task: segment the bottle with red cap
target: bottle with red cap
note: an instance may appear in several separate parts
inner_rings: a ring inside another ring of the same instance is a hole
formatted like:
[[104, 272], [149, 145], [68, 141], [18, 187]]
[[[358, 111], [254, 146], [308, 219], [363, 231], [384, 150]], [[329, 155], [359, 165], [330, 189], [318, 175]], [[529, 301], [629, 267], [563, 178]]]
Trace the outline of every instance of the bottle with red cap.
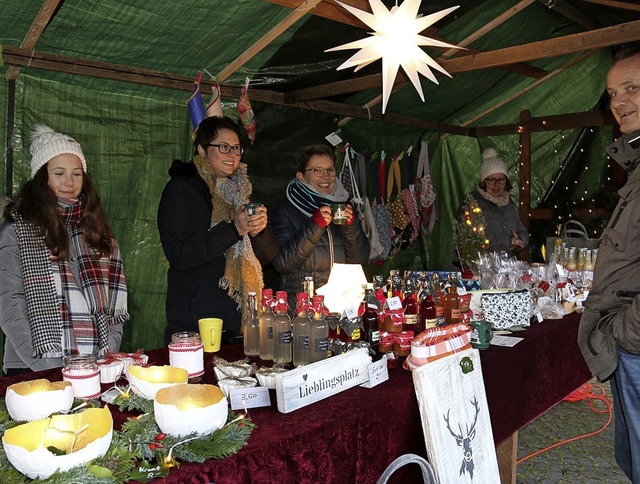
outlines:
[[329, 313], [328, 309], [324, 306], [324, 296], [320, 295], [314, 295], [312, 301], [313, 316], [310, 327], [310, 337], [309, 360], [310, 363], [322, 360], [328, 357], [329, 353], [329, 327], [325, 317]]
[[273, 358], [274, 362], [283, 363], [288, 363], [292, 361], [292, 321], [288, 314], [287, 295], [287, 291], [277, 291], [276, 296], [275, 315], [273, 321], [273, 343], [274, 347], [273, 354]]
[[294, 340], [293, 349], [293, 364], [296, 366], [304, 365], [309, 363], [310, 333], [311, 318], [309, 312], [309, 294], [306, 292], [297, 293], [297, 304], [296, 315], [293, 321], [293, 336]]
[[273, 300], [273, 293], [272, 289], [263, 289], [262, 293], [261, 308], [261, 313], [259, 317], [260, 339], [260, 358], [263, 360], [273, 360], [273, 322], [275, 315], [272, 310]]

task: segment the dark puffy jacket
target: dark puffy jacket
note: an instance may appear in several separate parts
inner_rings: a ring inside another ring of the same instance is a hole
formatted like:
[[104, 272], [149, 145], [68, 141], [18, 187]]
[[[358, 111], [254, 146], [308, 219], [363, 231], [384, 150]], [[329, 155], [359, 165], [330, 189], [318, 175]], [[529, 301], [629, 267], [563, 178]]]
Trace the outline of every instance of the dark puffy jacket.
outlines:
[[[225, 263], [224, 252], [239, 240], [239, 236], [232, 222], [222, 222], [211, 228], [212, 199], [207, 185], [199, 175], [194, 164], [175, 160], [168, 173], [171, 177], [162, 194], [157, 217], [158, 228], [163, 249], [169, 264], [167, 279], [166, 313], [168, 324], [165, 334], [167, 343], [173, 333], [180, 331], [198, 331], [197, 320], [204, 317], [218, 317], [224, 320], [224, 339], [228, 340], [235, 334], [239, 334], [241, 326], [241, 316], [234, 300], [228, 296], [227, 292], [219, 287], [219, 280], [224, 275]], [[277, 244], [270, 230], [266, 229], [251, 240], [255, 254], [263, 264], [269, 263], [277, 251]]]
[[312, 217], [308, 217], [288, 201], [279, 206], [271, 222], [273, 232], [280, 246], [278, 254], [273, 261], [273, 266], [281, 275], [281, 289], [288, 292], [291, 309], [295, 309], [291, 304], [295, 299], [295, 294], [303, 290], [304, 276], [313, 276], [315, 289], [327, 283], [332, 263], [342, 263], [363, 264], [368, 261], [369, 251], [369, 242], [356, 216], [351, 225], [330, 225], [324, 228], [317, 225]]

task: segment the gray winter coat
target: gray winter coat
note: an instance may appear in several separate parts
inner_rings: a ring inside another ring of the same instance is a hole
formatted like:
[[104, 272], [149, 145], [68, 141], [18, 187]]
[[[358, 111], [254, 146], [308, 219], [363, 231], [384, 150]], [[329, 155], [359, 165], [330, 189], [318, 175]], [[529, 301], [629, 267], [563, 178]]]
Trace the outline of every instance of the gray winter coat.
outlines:
[[619, 191], [620, 199], [610, 220], [600, 239], [592, 289], [584, 305], [586, 309], [581, 319], [578, 337], [578, 343], [587, 364], [593, 375], [604, 381], [610, 377], [616, 369], [618, 360], [618, 346], [632, 353], [640, 354], [640, 168], [640, 142], [635, 149], [629, 144], [630, 140], [640, 135], [640, 131], [631, 134], [624, 135], [607, 148], [607, 152], [629, 175], [627, 183]]

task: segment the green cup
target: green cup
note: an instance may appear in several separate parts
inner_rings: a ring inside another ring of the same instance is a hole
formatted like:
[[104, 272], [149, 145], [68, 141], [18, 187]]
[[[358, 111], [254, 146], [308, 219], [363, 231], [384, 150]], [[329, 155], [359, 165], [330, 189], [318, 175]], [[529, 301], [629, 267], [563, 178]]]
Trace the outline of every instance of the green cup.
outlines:
[[342, 225], [347, 223], [346, 210], [346, 203], [334, 203], [331, 205], [332, 213], [332, 223], [338, 225]]
[[246, 212], [247, 210], [248, 215], [255, 215], [258, 208], [262, 206], [262, 203], [252, 202], [251, 202], [244, 205]]
[[479, 321], [472, 321], [468, 324], [472, 327], [471, 346], [475, 348], [482, 350], [489, 348], [491, 339], [493, 338], [493, 333], [491, 325], [488, 321], [481, 320]]

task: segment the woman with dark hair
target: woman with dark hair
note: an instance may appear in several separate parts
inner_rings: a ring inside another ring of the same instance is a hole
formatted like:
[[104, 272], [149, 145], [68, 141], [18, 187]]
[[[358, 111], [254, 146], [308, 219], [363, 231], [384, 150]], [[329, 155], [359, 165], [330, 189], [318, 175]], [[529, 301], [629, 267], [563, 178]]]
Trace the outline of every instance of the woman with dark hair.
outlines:
[[281, 289], [288, 291], [290, 308], [295, 310], [295, 294], [303, 290], [304, 276], [312, 276], [316, 289], [327, 283], [333, 263], [344, 263], [361, 264], [367, 262], [369, 254], [369, 242], [350, 203], [346, 204], [346, 215], [347, 223], [339, 225], [331, 224], [332, 218], [331, 204], [348, 202], [348, 193], [336, 176], [334, 149], [326, 145], [312, 145], [304, 148], [297, 154], [297, 171], [294, 179], [289, 183], [286, 193], [288, 201], [280, 206], [273, 218], [272, 228], [280, 246], [278, 254], [273, 263], [274, 268], [281, 274]]
[[263, 286], [261, 263], [268, 264], [277, 252], [277, 244], [267, 227], [267, 209], [263, 205], [252, 214], [245, 209], [253, 189], [247, 175], [247, 165], [240, 161], [243, 153], [240, 127], [231, 118], [212, 116], [203, 120], [197, 129], [194, 142], [195, 154], [192, 162], [174, 161], [169, 171], [171, 177], [162, 194], [157, 217], [160, 239], [169, 264], [166, 304], [167, 327], [165, 331], [165, 338], [168, 344], [173, 333], [184, 331], [198, 332], [198, 318], [217, 317], [223, 320], [223, 341], [230, 341], [241, 334], [241, 314], [246, 312], [248, 292], [260, 293]]
[[100, 198], [86, 172], [87, 166], [80, 144], [70, 137], [56, 132], [44, 125], [37, 125], [31, 135], [31, 179], [24, 184], [15, 200], [8, 204], [4, 212], [6, 223], [0, 225], [0, 265], [4, 269], [0, 284], [0, 325], [6, 337], [3, 367], [5, 371], [38, 370], [62, 366], [62, 357], [73, 354], [90, 354], [100, 357], [119, 350], [123, 331], [123, 323], [128, 320], [126, 283], [119, 248], [104, 214]]
[[[489, 241], [488, 251], [505, 251], [512, 255], [521, 251], [526, 247], [529, 241], [528, 232], [520, 220], [518, 211], [509, 194], [512, 185], [508, 177], [507, 167], [503, 160], [499, 158], [494, 148], [488, 148], [483, 151], [480, 173], [480, 180], [475, 190], [470, 194], [475, 200], [482, 211], [486, 224], [485, 233]], [[463, 213], [461, 207], [459, 214]]]

